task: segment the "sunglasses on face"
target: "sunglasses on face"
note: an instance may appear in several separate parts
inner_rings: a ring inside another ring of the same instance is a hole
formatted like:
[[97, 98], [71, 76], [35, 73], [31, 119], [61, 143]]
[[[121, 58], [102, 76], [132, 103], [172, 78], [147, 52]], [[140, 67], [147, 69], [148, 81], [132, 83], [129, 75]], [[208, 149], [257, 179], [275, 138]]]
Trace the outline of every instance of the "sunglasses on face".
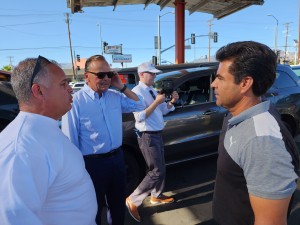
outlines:
[[31, 85], [29, 86], [32, 86], [34, 82], [34, 80], [36, 76], [40, 71], [42, 67], [42, 62], [51, 63], [49, 60], [44, 57], [39, 55], [36, 62], [31, 78]]
[[102, 72], [94, 73], [96, 72], [85, 71], [87, 72], [95, 75], [100, 79], [101, 79], [105, 78], [106, 75], [108, 78], [112, 78], [115, 74], [115, 73], [111, 71], [107, 72]]

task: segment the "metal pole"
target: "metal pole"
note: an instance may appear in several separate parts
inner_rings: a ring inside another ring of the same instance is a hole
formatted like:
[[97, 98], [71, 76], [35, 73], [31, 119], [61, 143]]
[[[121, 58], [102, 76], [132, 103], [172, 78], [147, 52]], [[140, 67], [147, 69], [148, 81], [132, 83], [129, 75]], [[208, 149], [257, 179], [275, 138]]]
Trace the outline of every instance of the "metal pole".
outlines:
[[72, 64], [73, 76], [73, 80], [75, 80], [75, 72], [73, 59], [72, 50], [71, 37], [70, 32], [69, 19], [69, 15], [70, 14], [66, 13], [66, 20], [68, 27], [68, 35], [69, 39], [70, 51]]
[[100, 45], [102, 54], [103, 56], [103, 44], [102, 37], [101, 24], [99, 23], [96, 25], [99, 26], [100, 42]]
[[298, 60], [297, 64], [299, 64], [300, 54], [300, 0], [299, 1], [299, 5], [298, 3], [299, 7], [299, 16], [298, 29], [298, 33], [299, 31], [298, 36]]
[[158, 61], [157, 59], [158, 65], [161, 65], [161, 44], [160, 40], [161, 42], [160, 35], [160, 17], [162, 16], [158, 15], [158, 38], [157, 36], [158, 40], [157, 38], [158, 48]]
[[171, 13], [174, 14], [174, 12], [168, 12], [162, 15], [158, 15], [158, 38], [157, 42], [158, 44], [157, 49], [158, 47], [158, 60], [157, 58], [158, 65], [161, 65], [161, 44], [160, 29], [160, 18], [163, 17], [163, 16]]
[[292, 22], [288, 22], [288, 23], [283, 24], [286, 25], [286, 38], [285, 47], [284, 60], [284, 64], [286, 64], [287, 49], [288, 40], [289, 26], [289, 24]]
[[210, 50], [211, 46], [210, 48], [211, 33], [211, 26], [214, 24], [210, 23], [214, 20], [212, 19], [211, 19], [207, 22], [209, 22], [209, 27], [208, 42], [208, 62], [210, 62]]
[[275, 37], [274, 44], [275, 42], [275, 45], [274, 50], [277, 55], [277, 46], [278, 32], [278, 20], [274, 15], [270, 14], [266, 16], [270, 16], [273, 17], [276, 21]]

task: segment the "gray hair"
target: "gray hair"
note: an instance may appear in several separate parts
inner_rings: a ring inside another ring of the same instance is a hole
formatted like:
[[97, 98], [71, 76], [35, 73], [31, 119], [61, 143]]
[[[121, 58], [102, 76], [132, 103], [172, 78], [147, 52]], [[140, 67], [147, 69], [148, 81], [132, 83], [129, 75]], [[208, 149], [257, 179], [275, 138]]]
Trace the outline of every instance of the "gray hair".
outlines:
[[[37, 62], [37, 58], [27, 58], [19, 63], [13, 70], [13, 72], [11, 76], [11, 83], [19, 103], [29, 103], [30, 99], [32, 95], [31, 86], [31, 80], [33, 73], [35, 67]], [[34, 79], [35, 84], [36, 83], [42, 83], [46, 85], [48, 80], [48, 76], [46, 76], [48, 71], [46, 65], [47, 65], [52, 62], [47, 62], [42, 60], [41, 63], [41, 68], [36, 75]]]

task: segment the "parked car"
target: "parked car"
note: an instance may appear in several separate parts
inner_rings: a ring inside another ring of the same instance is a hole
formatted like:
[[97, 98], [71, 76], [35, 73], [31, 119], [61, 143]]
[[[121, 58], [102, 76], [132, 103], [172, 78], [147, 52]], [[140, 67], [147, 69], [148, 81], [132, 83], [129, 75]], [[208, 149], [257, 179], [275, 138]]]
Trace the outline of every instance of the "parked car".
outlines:
[[[195, 159], [209, 156], [217, 153], [219, 135], [224, 115], [228, 110], [216, 105], [215, 98], [213, 91], [210, 85], [217, 70], [217, 65], [208, 67], [185, 69], [161, 74], [156, 76], [155, 83], [155, 88], [160, 89], [164, 86], [164, 82], [173, 82], [174, 88], [179, 93], [179, 100], [175, 103], [176, 110], [164, 116], [165, 126], [163, 133], [163, 137], [165, 145], [165, 160], [167, 166]], [[280, 113], [282, 119], [292, 134], [295, 135], [299, 133], [300, 113], [300, 83], [299, 79], [289, 66], [282, 65], [278, 65], [276, 81], [263, 98], [268, 99], [273, 102]], [[145, 162], [138, 146], [137, 138], [134, 132], [134, 120], [133, 115], [127, 114], [123, 121], [123, 147], [125, 154], [127, 164], [128, 182], [128, 190], [134, 189], [145, 175], [146, 167]]]
[[[187, 63], [179, 64], [163, 65], [159, 65], [155, 67], [163, 72], [163, 73], [168, 72], [184, 69], [191, 68], [197, 68], [207, 66], [212, 66], [217, 65], [217, 62], [201, 62], [197, 63]], [[131, 89], [136, 85], [137, 85], [139, 81], [139, 77], [137, 71], [137, 67], [128, 67], [130, 68], [125, 68], [118, 70], [120, 77], [124, 84], [125, 84]]]
[[[160, 89], [164, 86], [166, 82], [172, 82], [174, 89], [179, 93], [179, 100], [175, 103], [176, 110], [164, 116], [165, 126], [163, 135], [165, 146], [165, 156], [166, 164], [170, 165], [216, 154], [217, 150], [219, 134], [221, 128], [224, 114], [228, 111], [223, 108], [216, 105], [214, 93], [210, 86], [219, 65], [216, 63], [206, 67], [182, 69], [157, 75], [155, 81], [155, 88]], [[280, 113], [282, 119], [293, 135], [299, 134], [300, 112], [300, 83], [299, 79], [289, 66], [283, 65], [277, 65], [277, 78], [273, 85], [268, 91], [264, 98], [272, 101]], [[125, 157], [127, 169], [127, 192], [130, 193], [138, 184], [144, 176], [146, 171], [145, 162], [138, 146], [137, 139], [134, 130], [134, 118], [132, 113], [123, 115], [123, 142], [122, 146], [125, 152]], [[2, 101], [0, 107], [0, 116], [4, 113], [8, 105], [12, 105], [17, 103], [10, 85], [6, 84], [4, 89], [0, 87], [1, 99], [6, 99], [7, 103], [3, 105]], [[10, 114], [6, 118], [2, 128], [16, 116], [18, 111], [17, 104], [12, 109]], [[8, 96], [4, 96], [2, 92]]]
[[16, 117], [19, 111], [19, 108], [17, 100], [11, 86], [11, 83], [7, 81], [0, 81], [0, 132]]
[[81, 81], [73, 83], [71, 87], [72, 87], [73, 91], [74, 94], [77, 90], [78, 91], [84, 86], [85, 82], [84, 81]]

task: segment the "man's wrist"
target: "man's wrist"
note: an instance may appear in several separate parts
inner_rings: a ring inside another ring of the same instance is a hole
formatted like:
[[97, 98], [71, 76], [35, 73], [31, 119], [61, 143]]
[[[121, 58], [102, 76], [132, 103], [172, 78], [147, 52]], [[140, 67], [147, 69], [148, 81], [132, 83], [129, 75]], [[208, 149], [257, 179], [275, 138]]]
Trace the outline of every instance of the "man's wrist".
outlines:
[[127, 89], [127, 87], [124, 83], [124, 87], [122, 89], [118, 90], [122, 93]]

